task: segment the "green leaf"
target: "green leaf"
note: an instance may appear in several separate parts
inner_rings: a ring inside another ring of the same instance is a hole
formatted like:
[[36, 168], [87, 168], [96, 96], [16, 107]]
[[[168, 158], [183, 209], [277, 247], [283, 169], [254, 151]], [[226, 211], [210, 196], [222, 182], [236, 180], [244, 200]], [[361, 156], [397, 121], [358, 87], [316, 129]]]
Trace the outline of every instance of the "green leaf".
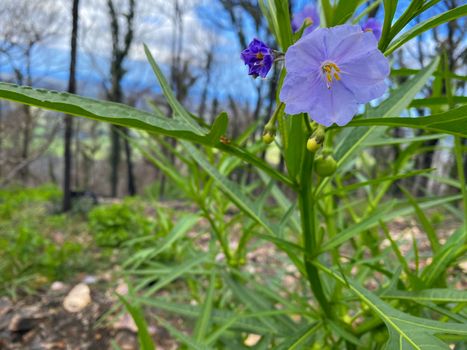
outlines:
[[[448, 106], [449, 102], [447, 97], [439, 96], [441, 97], [432, 97], [420, 99], [415, 99], [411, 102], [410, 107], [416, 107], [414, 108], [423, 107], [428, 107], [444, 105]], [[453, 100], [452, 98], [454, 104], [467, 104], [467, 97], [465, 96], [453, 96]]]
[[278, 234], [277, 230], [264, 216], [261, 212], [259, 207], [255, 205], [249, 197], [243, 193], [243, 190], [240, 185], [231, 181], [220, 173], [206, 158], [202, 152], [192, 145], [186, 142], [182, 143], [192, 157], [209, 175], [216, 183], [219, 187], [232, 201], [235, 205], [249, 216], [255, 221], [261, 225], [272, 235], [277, 236]]
[[259, 0], [260, 8], [263, 14], [266, 18], [268, 22], [269, 27], [271, 31], [274, 35], [281, 49], [285, 52], [289, 46], [293, 44], [293, 39], [291, 27], [290, 22], [289, 7], [288, 0], [267, 0], [267, 6], [264, 2], [264, 0]]
[[408, 199], [410, 203], [414, 208], [416, 214], [427, 236], [431, 246], [433, 253], [436, 253], [440, 248], [440, 244], [436, 235], [436, 232], [433, 226], [423, 211], [418, 204], [417, 200], [403, 187], [399, 185], [399, 187]]
[[161, 323], [163, 327], [167, 329], [170, 334], [180, 342], [186, 345], [189, 349], [200, 350], [206, 350], [206, 347], [194, 340], [189, 336], [180, 331], [176, 328], [169, 322], [160, 317], [156, 316], [155, 317], [159, 323]]
[[208, 145], [211, 145], [215, 136], [224, 133], [227, 126], [227, 116], [224, 114], [219, 116], [210, 133], [200, 127], [193, 127], [193, 125], [180, 118], [174, 119], [170, 119], [155, 113], [150, 113], [125, 105], [108, 101], [101, 101], [67, 93], [43, 89], [39, 89], [0, 82], [0, 98], [8, 100], [64, 113], [75, 116], [79, 116], [132, 128], [142, 129], [147, 131], [184, 139]]
[[164, 76], [164, 75], [155, 61], [148, 47], [144, 43], [144, 50], [147, 58], [157, 78], [165, 96], [169, 104], [172, 108], [174, 113], [174, 118], [183, 120], [186, 123], [191, 126], [191, 128], [199, 133], [203, 131], [202, 127], [196, 123], [192, 116], [183, 107], [177, 100]]
[[[156, 292], [181, 276], [207, 260], [210, 255], [204, 254], [202, 255], [196, 256], [193, 258], [185, 261], [179, 265], [173, 267], [170, 273], [160, 278], [155, 285], [144, 289], [144, 296], [148, 296], [152, 295]], [[141, 284], [135, 288], [140, 291], [145, 286], [145, 282], [144, 285]]]
[[382, 30], [382, 34], [379, 43], [379, 48], [380, 50], [385, 48], [390, 40], [389, 37], [391, 29], [391, 25], [397, 8], [398, 0], [383, 0], [384, 10], [384, 20]]
[[[391, 71], [391, 75], [394, 76], [409, 76], [414, 75], [420, 72], [421, 71], [417, 69], [401, 68], [399, 69], [392, 69]], [[452, 79], [460, 80], [463, 81], [467, 81], [467, 76], [463, 75], [458, 75], [451, 72], [439, 72], [439, 71], [432, 74], [436, 77], [446, 77]]]
[[334, 15], [335, 10], [333, 6], [330, 1], [331, 0], [319, 0], [319, 4], [318, 8], [320, 12], [321, 22], [321, 26], [325, 27], [329, 27], [332, 26]]
[[138, 331], [138, 339], [141, 350], [155, 350], [156, 348], [148, 330], [148, 326], [146, 322], [142, 311], [140, 307], [131, 304], [121, 295], [117, 294], [119, 299], [124, 305], [127, 310], [131, 315], [137, 327]]
[[321, 322], [315, 322], [310, 325], [305, 325], [307, 326], [302, 327], [296, 332], [290, 336], [285, 339], [277, 346], [277, 350], [293, 350], [302, 349], [306, 348], [306, 345], [311, 336], [322, 327]]
[[347, 287], [365, 303], [387, 326], [389, 333], [389, 339], [385, 349], [391, 350], [396, 349], [414, 349], [418, 350], [437, 349], [449, 349], [449, 346], [436, 337], [435, 334], [444, 333], [450, 334], [467, 335], [467, 324], [455, 323], [448, 323], [420, 318], [407, 314], [395, 309], [391, 306], [369, 291], [362, 287], [355, 281], [348, 277], [344, 278], [334, 271], [316, 262], [314, 263], [317, 267]]
[[349, 127], [356, 126], [382, 126], [407, 127], [421, 129], [426, 131], [449, 134], [462, 137], [467, 137], [467, 105], [442, 113], [441, 113], [426, 117], [420, 117], [412, 118], [408, 117], [386, 118], [356, 119], [345, 126]]
[[307, 133], [305, 132], [306, 128], [304, 124], [304, 119], [302, 114], [298, 115], [292, 116], [286, 116], [284, 121], [286, 133], [288, 135], [293, 135], [293, 137], [289, 139], [286, 145], [285, 144], [284, 156], [290, 178], [296, 180], [297, 176], [300, 172], [303, 161], [304, 154], [306, 150]]
[[196, 322], [194, 333], [194, 337], [197, 342], [204, 342], [208, 329], [210, 325], [211, 316], [213, 307], [214, 293], [216, 282], [216, 275], [214, 270], [211, 274], [209, 286], [203, 305], [200, 311], [200, 314]]
[[142, 264], [142, 263], [151, 259], [173, 246], [176, 241], [183, 236], [199, 221], [200, 217], [194, 214], [185, 214], [176, 224], [157, 246], [145, 248], [141, 250], [135, 255], [131, 256], [128, 260], [126, 260], [123, 266], [127, 267], [134, 264], [133, 268], [136, 268]]
[[395, 40], [384, 53], [385, 55], [389, 55], [397, 49], [408, 41], [417, 36], [428, 30], [438, 26], [444, 23], [463, 17], [467, 16], [467, 5], [462, 5], [438, 15], [431, 18], [418, 24], [397, 38]]
[[426, 266], [421, 275], [422, 280], [425, 282], [428, 287], [430, 287], [445, 273], [447, 268], [458, 255], [464, 253], [467, 248], [462, 244], [465, 240], [465, 235], [464, 231], [461, 226], [455, 233], [451, 235], [446, 243], [442, 247], [433, 257], [432, 262], [427, 266]]
[[[320, 253], [330, 250], [337, 247], [356, 235], [363, 231], [376, 226], [381, 221], [386, 222], [398, 217], [408, 215], [414, 212], [414, 208], [410, 204], [400, 201], [392, 200], [379, 208], [374, 212], [361, 221], [345, 229], [325, 243], [321, 246]], [[440, 197], [426, 200], [419, 203], [420, 209], [425, 209], [463, 198], [459, 195], [453, 195], [455, 196]], [[392, 210], [394, 207], [399, 209]]]
[[[250, 310], [254, 313], [276, 311], [276, 309], [270, 301], [261, 293], [257, 292], [230, 278], [226, 278], [226, 281], [230, 289], [237, 298]], [[259, 317], [257, 321], [274, 330], [278, 333], [282, 331], [289, 331], [293, 330], [295, 325], [290, 318], [283, 316], [263, 317]]]
[[443, 289], [424, 289], [426, 290], [414, 291], [408, 291], [396, 290], [387, 292], [382, 295], [382, 298], [387, 299], [408, 300], [415, 301], [421, 301], [425, 302], [427, 301], [439, 303], [467, 303], [467, 291], [463, 290]]
[[[247, 318], [254, 318], [256, 315], [241, 314], [228, 311], [213, 309], [212, 314], [212, 321], [221, 324], [232, 323], [232, 327], [239, 330], [252, 333], [261, 334], [270, 334], [271, 332], [276, 335], [275, 331], [257, 322], [257, 320], [251, 320]], [[141, 303], [182, 316], [196, 319], [200, 313], [200, 307], [197, 306], [174, 303], [169, 300], [157, 298], [149, 298], [137, 298]]]
[[345, 23], [349, 18], [351, 18], [354, 13], [360, 2], [360, 0], [339, 0], [339, 1], [334, 12], [333, 25], [337, 25]]
[[410, 171], [406, 173], [382, 177], [365, 181], [359, 182], [345, 186], [337, 188], [328, 192], [323, 193], [322, 196], [326, 196], [330, 195], [350, 193], [348, 192], [367, 186], [381, 183], [387, 181], [392, 181], [400, 179], [407, 178], [428, 173], [435, 170], [433, 167], [429, 169], [425, 169]]

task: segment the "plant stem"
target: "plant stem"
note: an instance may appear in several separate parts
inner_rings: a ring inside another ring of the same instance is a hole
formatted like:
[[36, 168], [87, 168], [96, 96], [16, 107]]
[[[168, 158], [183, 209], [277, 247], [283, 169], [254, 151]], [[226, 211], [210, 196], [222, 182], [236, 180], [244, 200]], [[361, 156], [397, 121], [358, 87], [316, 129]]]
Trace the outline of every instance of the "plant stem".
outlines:
[[456, 161], [457, 170], [459, 182], [461, 187], [461, 191], [463, 198], [464, 222], [464, 233], [467, 240], [467, 189], [465, 185], [466, 181], [464, 174], [463, 159], [463, 154], [462, 150], [463, 146], [461, 142], [461, 138], [456, 136], [454, 142], [454, 149]]
[[304, 262], [310, 285], [312, 291], [323, 311], [326, 316], [331, 317], [331, 308], [324, 292], [322, 282], [317, 269], [313, 264], [311, 258], [315, 259], [315, 254], [318, 250], [316, 236], [316, 210], [312, 193], [312, 178], [311, 174], [314, 156], [312, 153], [306, 152], [303, 163], [300, 179], [300, 187], [298, 192], [304, 249]]

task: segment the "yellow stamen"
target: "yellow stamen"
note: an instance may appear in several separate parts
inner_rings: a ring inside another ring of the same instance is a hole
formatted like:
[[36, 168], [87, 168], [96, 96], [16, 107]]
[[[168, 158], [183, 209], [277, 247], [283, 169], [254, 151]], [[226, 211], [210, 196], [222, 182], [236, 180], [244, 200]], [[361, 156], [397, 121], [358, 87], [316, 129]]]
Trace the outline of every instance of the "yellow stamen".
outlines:
[[342, 71], [340, 69], [335, 63], [331, 62], [326, 62], [326, 63], [322, 65], [321, 69], [325, 76], [327, 88], [329, 89], [331, 88], [333, 79], [337, 80], [335, 81], [340, 81], [341, 79], [340, 75], [338, 74]]
[[264, 57], [265, 56], [261, 53], [257, 53], [256, 56], [257, 59], [263, 59]]

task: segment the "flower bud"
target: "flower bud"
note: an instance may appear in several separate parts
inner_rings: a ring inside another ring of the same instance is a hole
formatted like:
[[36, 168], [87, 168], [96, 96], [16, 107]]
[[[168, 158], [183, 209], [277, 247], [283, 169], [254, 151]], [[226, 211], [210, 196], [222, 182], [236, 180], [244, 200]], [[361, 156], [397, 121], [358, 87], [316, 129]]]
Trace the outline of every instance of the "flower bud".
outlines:
[[322, 155], [315, 157], [315, 170], [318, 175], [322, 177], [326, 177], [331, 175], [335, 172], [337, 168], [337, 164], [335, 160], [332, 156], [328, 155], [323, 157]]
[[312, 136], [312, 137], [309, 138], [307, 142], [307, 147], [308, 151], [312, 152], [316, 152], [321, 146], [321, 145], [316, 138]]
[[267, 130], [263, 133], [262, 139], [265, 144], [270, 144], [274, 141], [275, 137], [275, 133], [271, 131]]

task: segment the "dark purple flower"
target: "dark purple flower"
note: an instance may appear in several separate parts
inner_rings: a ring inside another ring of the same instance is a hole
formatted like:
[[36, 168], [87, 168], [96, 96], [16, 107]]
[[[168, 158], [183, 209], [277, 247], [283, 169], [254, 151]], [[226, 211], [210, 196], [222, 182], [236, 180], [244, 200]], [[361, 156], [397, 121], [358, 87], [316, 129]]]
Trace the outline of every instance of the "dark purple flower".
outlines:
[[373, 33], [377, 40], [378, 42], [381, 37], [382, 31], [382, 25], [380, 22], [373, 18], [369, 18], [365, 24], [363, 25], [362, 26], [362, 30], [366, 32], [368, 31]]
[[320, 20], [319, 15], [315, 7], [311, 5], [306, 5], [302, 11], [294, 15], [291, 24], [292, 24], [292, 28], [294, 32], [298, 31], [302, 26], [305, 21], [309, 25], [304, 31], [303, 35], [310, 33], [316, 29], [320, 25]]
[[251, 75], [255, 78], [259, 76], [265, 78], [272, 66], [274, 59], [272, 51], [265, 43], [255, 38], [250, 43], [246, 49], [241, 52], [241, 58], [244, 62], [249, 68], [249, 75]]
[[335, 123], [341, 126], [347, 124], [357, 112], [359, 104], [368, 102], [383, 95], [387, 88], [385, 79], [389, 74], [389, 64], [387, 59], [377, 48], [377, 41], [372, 33], [362, 31], [359, 25], [341, 25], [331, 28], [320, 28], [303, 37], [288, 49], [285, 56], [285, 67], [287, 72], [280, 95], [280, 100], [286, 104], [285, 111], [288, 114], [308, 113], [311, 119], [325, 126], [329, 126]]

